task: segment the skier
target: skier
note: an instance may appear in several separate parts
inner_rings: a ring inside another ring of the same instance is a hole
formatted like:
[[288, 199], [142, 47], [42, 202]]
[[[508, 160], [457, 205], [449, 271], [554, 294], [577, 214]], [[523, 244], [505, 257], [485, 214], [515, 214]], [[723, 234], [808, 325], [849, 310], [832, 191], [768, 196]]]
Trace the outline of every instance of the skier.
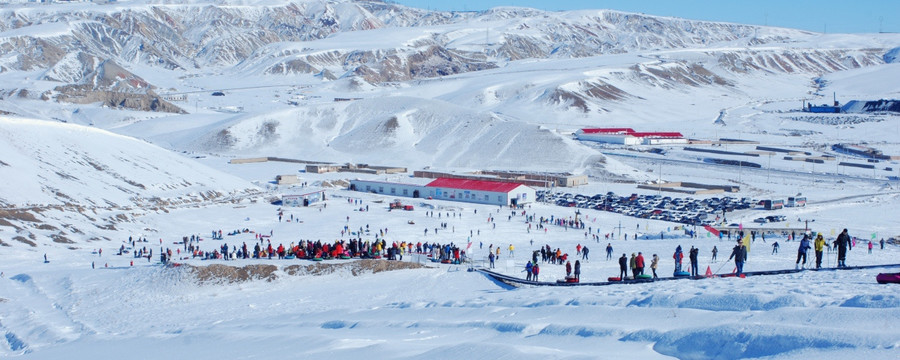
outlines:
[[821, 268], [821, 264], [822, 260], [823, 250], [826, 243], [821, 233], [819, 233], [816, 238], [814, 244], [815, 253], [816, 261], [816, 269]]
[[607, 259], [608, 260], [610, 260], [612, 257], [613, 247], [612, 249], [611, 243], [608, 243], [608, 246], [606, 247]]
[[622, 257], [619, 258], [620, 271], [620, 275], [619, 276], [621, 281], [623, 281], [626, 279], [627, 275], [628, 258], [627, 258], [626, 254], [623, 253]]
[[838, 267], [846, 267], [846, 254], [848, 250], [852, 250], [852, 246], [851, 239], [846, 228], [839, 234], [835, 242], [838, 252]]
[[533, 265], [531, 261], [530, 261], [526, 264], [525, 268], [526, 276], [526, 280], [529, 281], [532, 279], [532, 269]]
[[738, 276], [742, 275], [743, 269], [743, 265], [745, 257], [745, 249], [739, 240], [738, 243], [734, 247], [731, 255], [728, 260], [735, 259], [736, 271]]
[[680, 272], [682, 271], [681, 267], [682, 263], [683, 255], [682, 249], [680, 245], [678, 245], [674, 254], [673, 253], [673, 258], [675, 261], [675, 273]]
[[795, 268], [796, 269], [800, 268], [801, 259], [802, 257], [802, 265], [804, 269], [807, 258], [807, 252], [810, 247], [809, 241], [809, 237], [806, 233], [802, 239], [798, 248], [797, 261], [796, 259]]
[[778, 251], [779, 245], [777, 241], [775, 241], [772, 246], [773, 248], [772, 254], [774, 254], [778, 253]]
[[716, 246], [714, 246], [714, 248], [712, 250], [712, 257], [711, 261], [714, 262], [716, 262], [717, 258], [717, 255], [718, 251]]
[[658, 279], [657, 275], [656, 270], [658, 266], [659, 256], [658, 258], [657, 254], [653, 254], [652, 260], [651, 263], [651, 268], [653, 275], [653, 279]]
[[582, 259], [585, 260], [589, 260], [588, 257], [589, 250], [588, 247], [584, 246], [582, 249]]

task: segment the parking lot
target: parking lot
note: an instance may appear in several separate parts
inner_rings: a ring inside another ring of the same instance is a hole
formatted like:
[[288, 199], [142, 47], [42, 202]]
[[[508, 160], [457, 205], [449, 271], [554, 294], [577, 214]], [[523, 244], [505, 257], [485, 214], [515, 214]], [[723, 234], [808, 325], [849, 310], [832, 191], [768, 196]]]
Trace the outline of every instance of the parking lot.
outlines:
[[617, 213], [638, 218], [668, 221], [689, 225], [712, 225], [718, 215], [723, 215], [736, 210], [750, 209], [756, 205], [759, 201], [748, 198], [722, 197], [712, 197], [704, 199], [684, 198], [656, 195], [645, 195], [633, 194], [621, 196], [612, 192], [590, 195], [566, 193], [552, 193], [545, 190], [538, 190], [536, 200], [547, 203], [553, 203], [559, 206], [568, 207], [586, 208]]

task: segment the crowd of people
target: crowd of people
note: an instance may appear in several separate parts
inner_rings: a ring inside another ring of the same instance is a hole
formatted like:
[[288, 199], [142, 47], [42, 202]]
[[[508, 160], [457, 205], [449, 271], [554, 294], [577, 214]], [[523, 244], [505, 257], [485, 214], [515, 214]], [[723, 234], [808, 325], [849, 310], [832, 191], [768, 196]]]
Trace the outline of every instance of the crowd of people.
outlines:
[[[272, 229], [267, 234], [243, 228], [224, 233], [221, 229], [209, 232], [213, 240], [218, 240], [211, 249], [198, 235], [183, 236], [179, 247], [166, 248], [160, 238], [159, 258], [163, 263], [173, 259], [300, 259], [317, 260], [363, 258], [402, 260], [406, 254], [421, 254], [436, 262], [455, 264], [461, 264], [473, 258], [472, 244], [474, 236], [481, 237], [483, 227], [468, 229], [468, 236], [461, 247], [449, 239], [461, 237], [456, 232], [457, 220], [463, 217], [458, 208], [451, 211], [424, 210], [425, 217], [440, 219], [439, 226], [425, 228], [416, 242], [400, 240], [389, 241], [387, 228], [371, 229], [368, 224], [354, 228], [350, 227], [350, 216], [346, 216], [347, 223], [339, 229], [340, 238], [328, 241], [299, 239], [286, 243], [275, 243]], [[565, 246], [553, 246], [545, 244], [530, 252], [530, 258], [525, 265], [526, 279], [538, 281], [541, 266], [559, 266], [565, 269], [566, 280], [581, 281], [582, 262], [589, 261], [589, 247], [579, 243], [573, 248], [577, 258], [572, 259]], [[546, 233], [550, 226], [584, 231], [585, 239], [590, 242], [613, 238], [614, 231], [605, 233], [589, 224], [590, 218], [576, 212], [575, 216], [545, 216], [530, 212], [529, 207], [511, 207], [507, 217], [509, 223], [516, 217], [526, 224], [526, 234], [536, 229]], [[797, 269], [806, 268], [808, 251], [814, 249], [815, 269], [823, 267], [823, 252], [833, 249], [837, 252], [837, 267], [846, 267], [846, 253], [855, 245], [856, 239], [849, 236], [846, 229], [832, 243], [827, 242], [821, 233], [804, 233], [799, 243], [795, 265]], [[635, 249], [629, 258], [626, 251], [618, 258], [620, 279], [657, 278], [661, 262], [658, 253], [647, 257], [639, 248], [641, 243], [637, 242], [627, 246]], [[672, 254], [674, 265], [673, 276], [701, 276], [700, 248], [693, 246], [684, 252], [679, 244]], [[749, 243], [757, 239], [757, 234], [737, 231], [737, 240], [728, 259], [734, 261], [734, 274], [742, 275], [749, 253]], [[150, 261], [154, 252], [145, 238], [129, 239], [130, 249], [126, 250], [123, 244], [119, 249], [119, 255], [132, 250], [135, 258], [144, 257]], [[505, 250], [507, 258], [515, 259], [515, 245], [511, 243], [500, 245], [489, 244], [486, 259], [491, 269], [501, 257], [501, 247]], [[503, 206], [487, 212], [487, 222], [495, 229]], [[226, 237], [253, 234], [255, 240], [229, 244]], [[349, 204], [359, 211], [369, 211], [369, 206], [358, 199], [347, 199]], [[278, 221], [296, 222], [293, 214], [286, 215], [278, 208], [277, 215]], [[606, 261], [615, 260], [613, 246], [611, 241], [606, 244]], [[710, 262], [715, 264], [719, 247], [712, 245]], [[690, 265], [686, 272], [681, 268], [685, 256]], [[796, 234], [792, 233], [781, 239], [788, 241], [795, 239]], [[429, 242], [424, 240], [438, 234], [444, 235]], [[776, 240], [772, 245], [776, 254], [780, 244]], [[485, 242], [476, 240], [478, 249], [482, 249]], [[868, 246], [870, 253], [875, 244], [869, 240]], [[696, 234], [691, 234], [690, 239], [695, 242]], [[760, 238], [765, 242], [767, 237], [763, 234]], [[472, 209], [473, 213], [478, 215], [478, 209]]]

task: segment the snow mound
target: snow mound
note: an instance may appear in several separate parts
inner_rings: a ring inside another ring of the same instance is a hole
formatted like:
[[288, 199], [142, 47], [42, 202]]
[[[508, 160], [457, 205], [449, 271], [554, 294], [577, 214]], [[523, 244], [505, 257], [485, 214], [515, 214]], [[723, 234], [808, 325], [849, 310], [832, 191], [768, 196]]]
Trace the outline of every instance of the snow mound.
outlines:
[[787, 295], [775, 297], [770, 299], [759, 295], [737, 294], [705, 294], [697, 296], [685, 295], [653, 295], [640, 299], [633, 299], [628, 306], [664, 308], [685, 308], [714, 311], [747, 311], [772, 310], [785, 307], [802, 307], [806, 305], [802, 300], [794, 296]]
[[779, 326], [739, 324], [732, 324], [707, 328], [673, 331], [660, 336], [653, 348], [659, 353], [676, 357], [680, 359], [725, 359], [754, 358], [777, 355], [811, 348], [829, 350], [847, 348], [875, 346], [861, 337], [857, 338], [839, 335], [840, 329], [801, 332], [797, 329]]
[[893, 63], [898, 62], [898, 58], [900, 58], [900, 47], [897, 47], [892, 49], [886, 53], [883, 57], [885, 63]]
[[844, 307], [867, 308], [896, 308], [900, 307], [900, 297], [893, 295], [859, 295], [851, 298], [842, 303], [840, 306]]
[[425, 266], [415, 263], [395, 261], [382, 261], [367, 259], [341, 263], [316, 263], [308, 265], [291, 265], [284, 267], [280, 273], [277, 265], [256, 264], [248, 265], [241, 267], [222, 264], [213, 264], [205, 266], [179, 265], [175, 268], [184, 267], [200, 284], [233, 283], [238, 283], [263, 280], [269, 282], [276, 280], [279, 274], [291, 276], [322, 276], [345, 271], [354, 276], [377, 273], [387, 271], [424, 268]]

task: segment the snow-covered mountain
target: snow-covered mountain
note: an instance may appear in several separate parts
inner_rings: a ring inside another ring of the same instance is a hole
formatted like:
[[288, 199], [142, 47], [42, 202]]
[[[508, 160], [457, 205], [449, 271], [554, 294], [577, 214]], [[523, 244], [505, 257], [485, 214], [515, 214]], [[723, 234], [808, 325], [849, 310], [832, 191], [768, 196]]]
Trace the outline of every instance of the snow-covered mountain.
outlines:
[[[816, 100], [833, 89], [854, 95], [890, 98], [900, 91], [894, 83], [873, 81], [896, 73], [894, 60], [900, 37], [895, 34], [819, 34], [797, 30], [670, 18], [605, 10], [549, 12], [523, 8], [499, 8], [478, 12], [434, 12], [378, 1], [275, 0], [204, 2], [185, 1], [77, 2], [62, 4], [5, 4], [0, 9], [0, 113], [91, 126], [145, 140], [169, 150], [236, 156], [279, 156], [340, 163], [350, 162], [449, 169], [502, 169], [560, 171], [638, 179], [648, 177], [571, 138], [570, 133], [584, 126], [623, 126], [672, 131], [700, 137], [719, 133], [709, 126], [722, 109], [746, 108], [773, 101]], [[200, 173], [200, 179], [180, 180], [180, 171], [167, 178], [131, 178], [129, 168], [163, 169], [183, 158], [135, 154], [102, 161], [100, 154], [87, 156], [100, 177], [88, 181], [59, 162], [50, 167], [29, 166], [24, 173], [34, 191], [2, 194], [5, 206], [76, 204], [95, 207], [141, 206], [141, 198], [175, 198], [207, 191], [226, 192], [246, 186], [234, 183], [222, 187], [206, 181], [219, 176]], [[95, 143], [78, 144], [77, 139], [51, 156], [20, 152], [26, 158], [67, 159], [72, 151]], [[59, 186], [56, 173], [73, 175], [61, 179], [86, 188]], [[10, 146], [21, 140], [10, 136]]]

